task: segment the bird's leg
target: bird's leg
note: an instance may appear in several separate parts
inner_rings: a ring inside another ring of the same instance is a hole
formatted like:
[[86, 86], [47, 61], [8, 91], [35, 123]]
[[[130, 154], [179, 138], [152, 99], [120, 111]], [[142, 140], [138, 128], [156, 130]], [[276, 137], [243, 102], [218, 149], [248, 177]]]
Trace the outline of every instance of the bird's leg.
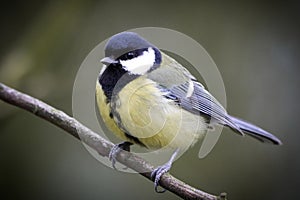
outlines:
[[119, 143], [113, 146], [113, 147], [110, 152], [108, 157], [109, 159], [112, 163], [112, 167], [115, 169], [116, 169], [115, 165], [117, 160], [116, 161], [117, 154], [121, 151], [119, 150], [124, 150], [130, 152], [130, 146], [134, 144], [133, 143], [126, 141]]
[[151, 174], [152, 179], [154, 179], [155, 192], [156, 191], [158, 193], [162, 193], [166, 191], [165, 189], [161, 190], [158, 190], [159, 182], [162, 175], [168, 172], [171, 168], [173, 162], [175, 158], [179, 151], [179, 149], [176, 149], [176, 150], [172, 155], [169, 161], [163, 165], [156, 168], [156, 170], [155, 168]]

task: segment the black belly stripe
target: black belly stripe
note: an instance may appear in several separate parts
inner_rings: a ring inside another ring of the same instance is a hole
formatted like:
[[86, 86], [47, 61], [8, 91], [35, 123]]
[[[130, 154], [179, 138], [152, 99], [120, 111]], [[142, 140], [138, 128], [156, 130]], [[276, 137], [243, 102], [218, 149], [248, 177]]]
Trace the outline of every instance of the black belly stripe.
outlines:
[[140, 146], [146, 147], [138, 138], [131, 135], [127, 133], [124, 133], [127, 138], [133, 141], [137, 144], [142, 145]]

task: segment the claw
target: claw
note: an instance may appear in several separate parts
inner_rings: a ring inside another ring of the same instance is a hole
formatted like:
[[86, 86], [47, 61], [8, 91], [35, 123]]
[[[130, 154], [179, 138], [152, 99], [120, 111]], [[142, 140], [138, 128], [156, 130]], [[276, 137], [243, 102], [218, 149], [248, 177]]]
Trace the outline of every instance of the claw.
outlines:
[[167, 190], [166, 189], [160, 190], [157, 188], [160, 186], [159, 183], [161, 176], [169, 171], [170, 171], [172, 164], [175, 158], [179, 151], [179, 149], [177, 149], [172, 155], [169, 161], [165, 164], [154, 169], [152, 173], [151, 174], [151, 178], [154, 179], [154, 183], [155, 191], [158, 193], [163, 193]]
[[114, 145], [110, 152], [108, 156], [109, 159], [112, 163], [112, 167], [117, 170], [117, 168], [115, 166], [117, 159], [116, 160], [117, 156], [117, 154], [121, 151], [119, 150], [124, 150], [130, 152], [130, 146], [134, 144], [133, 143], [125, 141], [126, 142], [124, 142]]
[[154, 181], [155, 191], [158, 193], [163, 193], [167, 190], [166, 189], [160, 190], [158, 189], [159, 183], [161, 176], [169, 171], [171, 167], [172, 166], [167, 163], [166, 164], [158, 167], [151, 173], [151, 178], [155, 180]]

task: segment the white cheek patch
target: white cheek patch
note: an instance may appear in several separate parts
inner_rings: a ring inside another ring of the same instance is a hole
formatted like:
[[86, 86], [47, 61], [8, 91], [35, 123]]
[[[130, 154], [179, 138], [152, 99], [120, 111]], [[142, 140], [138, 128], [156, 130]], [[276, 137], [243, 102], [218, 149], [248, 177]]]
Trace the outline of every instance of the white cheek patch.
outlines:
[[135, 58], [128, 60], [120, 60], [120, 62], [125, 69], [131, 73], [137, 75], [143, 75], [148, 71], [150, 70], [153, 65], [155, 61], [155, 51], [152, 49], [154, 48], [149, 47], [148, 50], [143, 52], [143, 54]]

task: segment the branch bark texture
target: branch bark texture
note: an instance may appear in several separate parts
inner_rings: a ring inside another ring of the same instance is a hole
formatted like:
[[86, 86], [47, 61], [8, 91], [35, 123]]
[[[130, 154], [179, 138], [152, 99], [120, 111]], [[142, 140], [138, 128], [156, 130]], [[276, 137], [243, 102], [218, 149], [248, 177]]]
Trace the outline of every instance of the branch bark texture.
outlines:
[[[0, 84], [0, 99], [8, 103], [34, 114], [39, 117], [44, 119], [64, 130], [71, 135], [80, 140], [98, 152], [102, 157], [107, 157], [113, 145], [113, 144], [92, 131], [75, 119], [69, 116], [65, 113], [35, 98], [20, 92], [1, 83]], [[226, 195], [222, 194], [218, 196], [213, 195], [192, 187], [167, 173], [162, 176], [159, 184], [166, 189], [184, 199], [214, 200], [221, 199], [226, 199]], [[117, 155], [117, 160], [121, 163], [137, 172], [150, 171], [146, 173], [138, 173], [152, 181], [150, 172], [155, 168], [143, 159], [129, 152], [122, 151]]]

